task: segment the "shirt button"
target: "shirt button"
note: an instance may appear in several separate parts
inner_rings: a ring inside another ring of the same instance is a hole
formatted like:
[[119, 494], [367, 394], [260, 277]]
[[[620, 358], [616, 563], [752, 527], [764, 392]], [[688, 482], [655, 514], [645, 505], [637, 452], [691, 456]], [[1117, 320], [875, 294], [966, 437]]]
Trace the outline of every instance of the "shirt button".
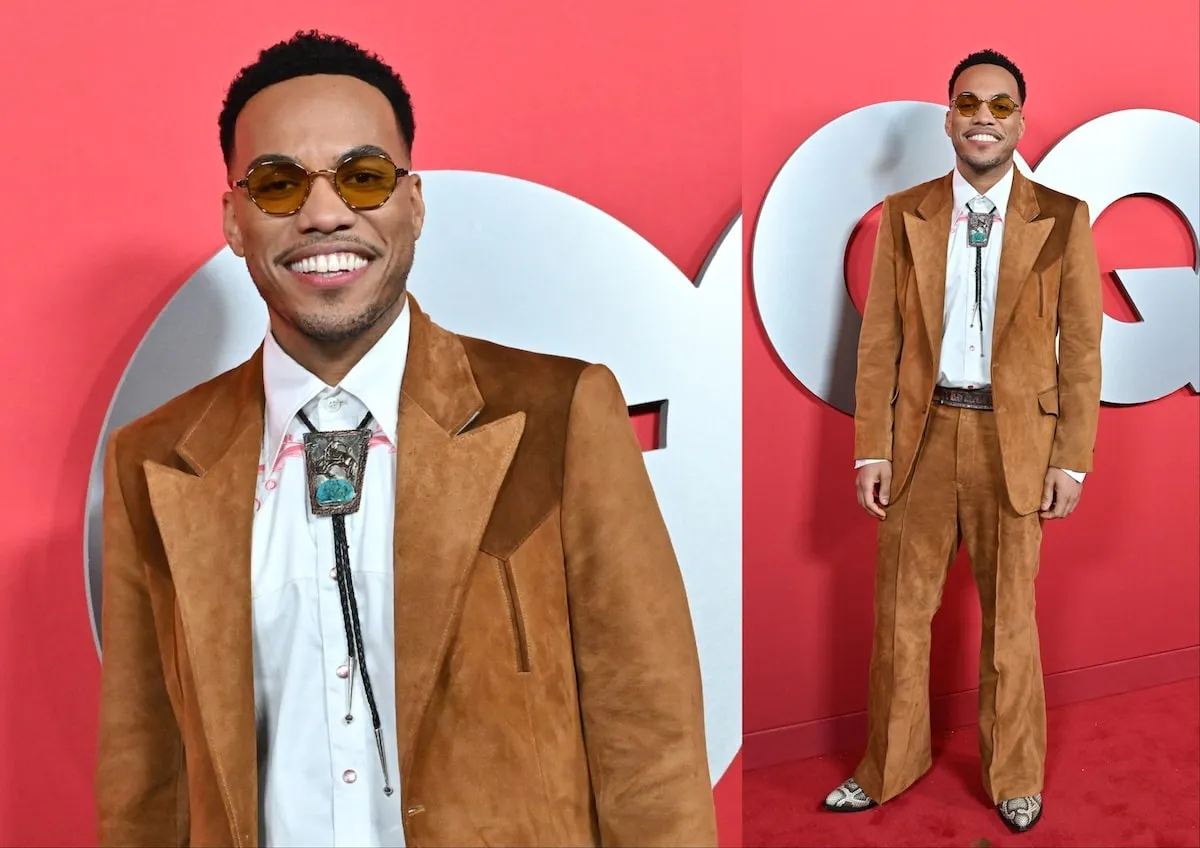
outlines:
[[342, 405], [342, 401], [336, 398], [330, 398], [326, 403], [327, 408], [331, 411], [336, 411], [340, 409]]
[[352, 784], [356, 782], [357, 778], [357, 773], [353, 770], [349, 769], [344, 771], [342, 777], [343, 781], [348, 784]]
[[349, 675], [349, 666], [344, 664], [336, 668], [336, 675], [340, 678], [346, 679]]
[[330, 579], [337, 580], [337, 572], [336, 567], [330, 569], [329, 574]]
[[969, 347], [970, 352], [975, 350], [975, 348], [973, 345]]

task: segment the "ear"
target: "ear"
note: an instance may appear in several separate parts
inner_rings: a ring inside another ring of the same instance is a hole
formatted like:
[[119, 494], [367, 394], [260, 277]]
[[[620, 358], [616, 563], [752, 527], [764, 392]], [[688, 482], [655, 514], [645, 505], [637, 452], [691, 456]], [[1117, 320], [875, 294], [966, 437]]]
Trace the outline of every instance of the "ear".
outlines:
[[1025, 123], [1024, 110], [1022, 109], [1018, 114], [1019, 119], [1017, 135], [1018, 142], [1023, 136], [1025, 129]]
[[422, 232], [425, 213], [425, 205], [423, 199], [423, 194], [421, 178], [419, 174], [411, 174], [410, 179], [410, 202], [412, 210], [412, 223], [414, 235], [414, 240], [419, 238]]
[[946, 136], [952, 138], [951, 122], [952, 120], [952, 110], [948, 109], [946, 112], [944, 124], [944, 129]]
[[243, 238], [237, 221], [234, 191], [226, 191], [222, 198], [223, 226], [223, 232], [227, 243], [235, 255], [244, 258], [245, 254]]

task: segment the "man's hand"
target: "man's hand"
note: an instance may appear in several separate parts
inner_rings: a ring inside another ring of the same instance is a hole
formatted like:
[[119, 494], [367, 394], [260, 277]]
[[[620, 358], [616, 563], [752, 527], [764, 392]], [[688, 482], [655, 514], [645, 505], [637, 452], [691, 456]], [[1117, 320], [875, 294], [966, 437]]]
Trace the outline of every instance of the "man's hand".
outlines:
[[1046, 474], [1040, 514], [1041, 519], [1060, 519], [1069, 516], [1075, 509], [1081, 496], [1082, 485], [1060, 469], [1051, 467]]
[[867, 464], [858, 469], [856, 476], [857, 501], [867, 512], [881, 520], [887, 516], [883, 508], [888, 505], [892, 475], [892, 467], [890, 461], [878, 461]]

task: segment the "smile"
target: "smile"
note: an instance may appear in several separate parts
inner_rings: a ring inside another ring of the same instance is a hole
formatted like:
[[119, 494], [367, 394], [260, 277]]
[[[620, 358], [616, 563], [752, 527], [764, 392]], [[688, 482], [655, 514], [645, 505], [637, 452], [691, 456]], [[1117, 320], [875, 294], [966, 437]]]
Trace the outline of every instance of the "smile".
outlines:
[[369, 263], [368, 259], [353, 253], [343, 253], [321, 254], [300, 259], [288, 264], [287, 268], [295, 273], [302, 274], [337, 274], [353, 272], [366, 267]]
[[991, 144], [1000, 142], [1000, 138], [997, 134], [987, 131], [974, 131], [966, 134], [967, 140], [982, 144]]

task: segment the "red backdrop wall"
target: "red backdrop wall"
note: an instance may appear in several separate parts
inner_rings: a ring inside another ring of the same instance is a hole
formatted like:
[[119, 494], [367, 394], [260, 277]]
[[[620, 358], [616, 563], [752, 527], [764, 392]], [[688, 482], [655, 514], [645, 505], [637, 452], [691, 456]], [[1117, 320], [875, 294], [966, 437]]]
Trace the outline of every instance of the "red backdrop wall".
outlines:
[[[751, 3], [743, 23], [742, 152], [747, 243], [770, 182], [791, 153], [816, 130], [849, 110], [888, 100], [946, 101], [947, 75], [966, 53], [988, 47], [1007, 53], [1021, 66], [1028, 83], [1027, 129], [1018, 150], [1033, 166], [1060, 137], [1092, 118], [1120, 109], [1157, 108], [1200, 119], [1200, 8], [1194, 0], [1078, 4], [1015, 0], [980, 15], [957, 3], [900, 4], [876, 1], [825, 5], [816, 23], [804, 3], [761, 0]], [[858, 508], [853, 493], [852, 421], [805, 390], [776, 358], [757, 318], [748, 281], [744, 317], [744, 751], [746, 767], [862, 746], [872, 619], [875, 522]], [[1187, 389], [1147, 406], [1102, 409], [1094, 473], [1087, 479], [1081, 506], [1069, 520], [1047, 526], [1039, 584], [1039, 616], [1048, 699], [1053, 703], [1200, 673], [1200, 489], [1200, 402]], [[934, 724], [953, 726], [974, 721], [980, 612], [965, 560], [953, 567], [934, 629], [932, 679]], [[1194, 245], [1187, 225], [1156, 201], [1126, 198], [1103, 214], [1094, 227], [1102, 269], [1195, 265]], [[849, 288], [861, 311], [877, 222], [869, 219], [850, 249]], [[1109, 278], [1105, 300], [1109, 314], [1126, 321], [1135, 317]]]
[[[737, 14], [729, 0], [554, 2], [550, 0], [326, 3], [308, 0], [269, 4], [214, 0], [185, 5], [138, 0], [97, 5], [76, 0], [4, 4], [0, 16], [0, 79], [5, 80], [0, 160], [6, 163], [0, 221], [5, 243], [0, 344], [8, 391], [20, 410], [0, 417], [0, 442], [35, 462], [22, 473], [22, 492], [4, 499], [0, 534], [0, 845], [81, 845], [95, 843], [91, 793], [99, 664], [89, 625], [83, 578], [83, 520], [89, 468], [106, 409], [123, 368], [149, 323], [183, 281], [222, 246], [219, 199], [224, 184], [215, 123], [227, 83], [257, 50], [304, 27], [336, 31], [381, 52], [402, 73], [416, 101], [415, 167], [485, 170], [536, 181], [587, 200], [632, 227], [693, 277], [739, 206], [737, 41], [728, 34]], [[717, 792], [724, 843], [740, 842], [740, 774], [736, 763]]]

